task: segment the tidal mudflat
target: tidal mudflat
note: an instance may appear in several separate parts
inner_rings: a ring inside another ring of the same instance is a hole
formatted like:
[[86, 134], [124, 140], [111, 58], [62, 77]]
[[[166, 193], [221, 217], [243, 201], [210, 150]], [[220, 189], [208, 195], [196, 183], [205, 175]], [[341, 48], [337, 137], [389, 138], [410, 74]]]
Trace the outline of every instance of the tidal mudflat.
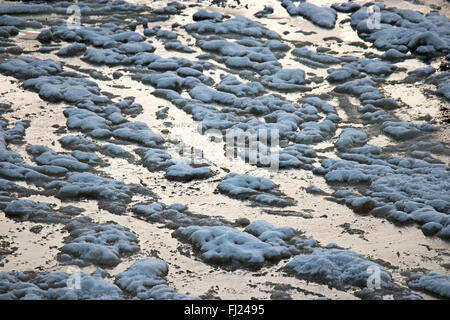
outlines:
[[72, 1], [0, 1], [0, 299], [442, 299], [450, 299], [450, 109], [450, 7], [447, 1], [382, 1], [374, 5], [366, 1], [190, 1]]

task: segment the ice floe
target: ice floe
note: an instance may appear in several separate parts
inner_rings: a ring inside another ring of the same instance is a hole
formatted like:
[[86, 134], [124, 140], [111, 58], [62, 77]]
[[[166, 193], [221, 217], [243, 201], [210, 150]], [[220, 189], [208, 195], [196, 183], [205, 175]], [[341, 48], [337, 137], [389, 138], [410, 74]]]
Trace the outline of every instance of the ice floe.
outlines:
[[296, 6], [293, 3], [293, 1], [287, 0], [282, 0], [282, 6], [285, 7], [289, 14], [292, 16], [300, 15], [301, 16], [315, 24], [321, 27], [329, 29], [333, 29], [334, 27], [337, 15], [334, 9], [325, 7], [320, 7], [313, 4], [309, 2], [303, 2]]
[[425, 274], [421, 273], [414, 273], [409, 276], [408, 285], [411, 289], [423, 291], [432, 293], [440, 296], [446, 298], [450, 298], [450, 278], [448, 275], [433, 273], [429, 273]]
[[120, 262], [120, 258], [137, 252], [139, 249], [138, 241], [135, 235], [122, 226], [113, 223], [101, 224], [89, 224], [74, 225], [69, 224], [67, 228], [70, 232], [67, 242], [61, 249], [58, 258], [62, 263], [84, 266], [92, 264], [103, 267], [114, 267]]
[[183, 294], [178, 293], [173, 289], [168, 286], [166, 281], [164, 278], [168, 272], [168, 266], [166, 262], [160, 259], [152, 258], [149, 258], [137, 261], [126, 270], [116, 276], [115, 283], [127, 294], [129, 294], [139, 299], [152, 300], [197, 300], [198, 298], [193, 297]]
[[55, 181], [48, 183], [45, 187], [48, 189], [57, 189], [57, 197], [64, 199], [78, 199], [82, 198], [97, 199], [99, 202], [99, 206], [114, 213], [121, 213], [125, 210], [126, 206], [131, 200], [133, 194], [137, 192], [139, 193], [148, 194], [148, 193], [143, 187], [136, 185], [127, 185], [119, 181], [113, 179], [100, 177], [88, 172], [80, 173], [74, 173], [72, 172], [67, 174], [67, 179], [63, 181]]
[[[83, 273], [79, 273], [76, 275], [64, 272], [40, 273], [0, 272], [0, 299], [13, 300], [114, 300], [123, 299], [121, 290], [115, 285], [103, 279], [97, 275], [90, 275]], [[71, 288], [67, 284], [73, 284]]]
[[329, 284], [334, 287], [341, 288], [346, 285], [351, 285], [361, 287], [366, 287], [371, 274], [369, 268], [377, 268], [379, 271], [380, 286], [389, 288], [393, 285], [392, 278], [389, 272], [383, 267], [366, 259], [361, 255], [349, 250], [339, 249], [331, 249], [315, 248], [311, 254], [299, 255], [293, 258], [285, 267], [287, 270], [291, 271], [298, 277], [312, 281]]
[[256, 177], [246, 174], [229, 173], [218, 185], [218, 190], [223, 193], [231, 197], [239, 199], [249, 199], [261, 204], [277, 206], [288, 206], [293, 204], [293, 200], [285, 197], [278, 191], [275, 183], [268, 179], [264, 178]]

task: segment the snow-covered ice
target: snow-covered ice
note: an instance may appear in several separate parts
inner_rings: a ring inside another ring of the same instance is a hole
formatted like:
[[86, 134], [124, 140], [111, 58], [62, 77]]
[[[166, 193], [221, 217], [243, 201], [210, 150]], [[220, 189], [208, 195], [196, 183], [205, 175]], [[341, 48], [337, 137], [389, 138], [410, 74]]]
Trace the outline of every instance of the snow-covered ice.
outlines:
[[91, 224], [78, 226], [77, 224], [73, 226], [69, 224], [68, 228], [70, 233], [67, 243], [61, 248], [61, 252], [58, 258], [62, 263], [84, 266], [92, 264], [103, 267], [115, 267], [120, 261], [121, 257], [135, 253], [139, 250], [138, 240], [134, 234], [120, 225], [110, 223], [108, 224]]
[[139, 299], [172, 300], [196, 300], [197, 298], [187, 295], [178, 293], [168, 286], [164, 278], [168, 272], [168, 266], [166, 262], [160, 259], [152, 258], [147, 258], [136, 262], [125, 271], [117, 275], [116, 278], [115, 283], [125, 292]]

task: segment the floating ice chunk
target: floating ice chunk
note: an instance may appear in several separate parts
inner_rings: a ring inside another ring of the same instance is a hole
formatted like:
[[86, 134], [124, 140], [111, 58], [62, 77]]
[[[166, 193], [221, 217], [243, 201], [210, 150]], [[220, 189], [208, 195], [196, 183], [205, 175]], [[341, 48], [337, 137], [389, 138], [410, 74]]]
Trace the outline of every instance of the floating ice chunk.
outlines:
[[331, 82], [340, 82], [347, 81], [354, 77], [358, 77], [360, 74], [357, 70], [351, 67], [349, 67], [345, 66], [345, 67], [338, 69], [332, 70], [329, 74], [326, 79]]
[[5, 162], [0, 162], [0, 176], [7, 179], [18, 180], [22, 180], [38, 182], [45, 182], [51, 179], [47, 175], [39, 173], [38, 171], [25, 167], [18, 163], [17, 165], [11, 163]]
[[138, 241], [135, 235], [127, 229], [119, 225], [111, 223], [105, 224], [95, 224], [73, 228], [69, 228], [70, 233], [68, 243], [61, 248], [61, 253], [59, 257], [63, 262], [83, 266], [93, 264], [104, 267], [114, 267], [120, 262], [120, 258], [125, 255], [129, 255], [139, 250]]
[[255, 13], [254, 16], [258, 18], [261, 18], [265, 16], [273, 13], [274, 11], [274, 9], [272, 7], [264, 5], [264, 9], [261, 10]]
[[36, 39], [43, 43], [46, 43], [51, 41], [53, 37], [51, 30], [47, 29], [43, 29], [39, 34]]
[[275, 51], [286, 51], [290, 50], [290, 46], [287, 44], [275, 39], [269, 39], [264, 42], [264, 46], [269, 48], [270, 50]]
[[429, 67], [424, 67], [415, 69], [409, 72], [408, 71], [408, 75], [414, 76], [416, 77], [423, 78], [427, 77], [432, 74], [437, 70], [431, 66], [427, 66]]
[[443, 239], [448, 240], [450, 239], [450, 224], [447, 224], [447, 226], [443, 227], [441, 231], [438, 232], [437, 236]]
[[323, 65], [336, 64], [341, 63], [340, 59], [332, 56], [321, 53], [315, 53], [312, 51], [304, 47], [300, 47], [302, 48], [297, 48], [291, 51], [293, 55], [301, 57], [306, 58], [319, 63]]
[[[411, 218], [416, 221], [416, 222], [425, 224], [429, 222], [433, 222], [438, 223], [444, 226], [448, 226], [446, 225], [450, 223], [450, 218], [447, 214], [436, 211], [434, 208], [427, 206], [415, 210], [410, 213]], [[412, 186], [408, 183], [406, 187], [410, 188]]]
[[232, 94], [215, 90], [206, 86], [202, 84], [200, 84], [189, 90], [189, 93], [192, 98], [199, 100], [205, 103], [211, 103], [213, 102], [221, 104], [233, 104], [236, 97]]
[[279, 64], [275, 56], [270, 49], [255, 41], [251, 41], [252, 46], [248, 46], [248, 41], [244, 42], [242, 41], [247, 39], [243, 39], [238, 42], [231, 42], [224, 40], [201, 40], [197, 43], [203, 50], [217, 52], [225, 56], [225, 64], [231, 68], [242, 68], [254, 70], [261, 74], [271, 74], [281, 69]]
[[238, 16], [227, 20], [223, 22], [216, 22], [209, 20], [198, 21], [197, 23], [189, 24], [185, 26], [186, 31], [191, 32], [203, 33], [224, 34], [238, 34], [244, 36], [251, 36], [256, 38], [260, 38], [265, 37], [269, 39], [280, 39], [280, 37], [277, 33], [273, 31], [268, 29], [259, 23], [250, 20], [242, 16]]
[[54, 61], [49, 59], [45, 60], [34, 59], [29, 57], [19, 57], [12, 59], [8, 60], [0, 65], [0, 71], [8, 75], [10, 75], [20, 79], [26, 79], [55, 74], [61, 71], [62, 67], [60, 62]]
[[434, 222], [429, 222], [425, 224], [421, 227], [423, 233], [428, 236], [434, 235], [440, 231], [441, 231], [443, 227], [440, 223]]
[[[90, 151], [94, 151], [98, 148], [97, 147], [92, 141], [81, 136], [66, 136], [59, 139], [59, 141], [64, 148], [74, 150], [86, 151], [86, 152]], [[30, 146], [30, 150], [31, 152], [31, 148]], [[28, 152], [28, 147], [27, 150]]]
[[117, 30], [119, 31], [115, 32], [112, 34], [110, 36], [113, 41], [124, 42], [140, 42], [144, 40], [144, 37], [138, 33], [134, 32], [129, 32], [121, 30]]
[[382, 124], [382, 131], [399, 140], [406, 139], [411, 139], [418, 136], [423, 131], [435, 131], [437, 128], [432, 125], [428, 124], [422, 125], [417, 125], [406, 122], [398, 121], [397, 122], [391, 121], [387, 121]]
[[[29, 21], [16, 17], [11, 16], [6, 14], [0, 16], [0, 26], [4, 26], [15, 27], [20, 28], [20, 29], [28, 27], [33, 28], [42, 28], [42, 26], [39, 22], [35, 21]], [[44, 29], [47, 30], [46, 32], [50, 31], [48, 29]], [[51, 31], [50, 34], [51, 36]]]
[[401, 52], [406, 52], [409, 50], [414, 53], [424, 55], [430, 55], [443, 54], [448, 50], [449, 44], [449, 39], [444, 30], [448, 29], [450, 22], [447, 17], [441, 16], [436, 12], [431, 12], [425, 16], [416, 11], [392, 8], [386, 8], [377, 4], [380, 9], [380, 24], [378, 28], [371, 28], [371, 21], [373, 13], [366, 7], [362, 7], [352, 15], [351, 22], [352, 26], [356, 27], [359, 33], [370, 41], [374, 42], [374, 46], [382, 50], [395, 49]]
[[[429, 222], [435, 222], [441, 224], [444, 228], [449, 225], [450, 219], [447, 213], [450, 207], [450, 200], [443, 190], [448, 190], [448, 173], [445, 165], [437, 164], [431, 164], [422, 160], [408, 158], [392, 157], [387, 162], [375, 158], [367, 162], [371, 164], [361, 164], [354, 161], [345, 161], [328, 159], [322, 160], [322, 168], [313, 169], [313, 173], [324, 174], [327, 182], [344, 182], [354, 184], [368, 181], [369, 185], [366, 195], [374, 200], [375, 208], [369, 213], [401, 222], [415, 221], [420, 224], [425, 224]], [[343, 194], [349, 203], [353, 200], [351, 195]], [[438, 236], [445, 237], [445, 231], [441, 230]], [[394, 202], [396, 207], [391, 207]]]
[[173, 50], [186, 53], [192, 53], [196, 51], [194, 50], [189, 47], [185, 45], [184, 45], [178, 41], [169, 41], [171, 42], [166, 42], [164, 46], [166, 50]]
[[[417, 51], [420, 53], [433, 53], [436, 51], [440, 51], [444, 50], [448, 48], [448, 46], [445, 42], [440, 39], [439, 35], [430, 31], [426, 31], [428, 32], [419, 33], [411, 37], [407, 45], [412, 51]], [[420, 52], [420, 48], [422, 48], [425, 46], [429, 47], [429, 50]]]
[[129, 57], [129, 61], [135, 65], [138, 66], [147, 65], [160, 59], [161, 59], [159, 56], [153, 53], [145, 52], [141, 52]]
[[221, 265], [228, 264], [253, 268], [261, 268], [266, 261], [276, 261], [290, 256], [288, 248], [263, 242], [251, 234], [228, 227], [222, 226], [190, 226], [188, 227], [181, 227], [176, 230], [175, 235], [183, 240], [193, 244], [199, 250], [201, 258], [207, 262]]
[[136, 121], [138, 122], [129, 122], [122, 124], [116, 129], [113, 131], [113, 135], [115, 138], [129, 141], [138, 143], [148, 147], [154, 147], [164, 141], [162, 137], [157, 134], [151, 131], [145, 123]]
[[305, 81], [305, 72], [300, 69], [284, 69], [279, 71], [272, 75], [266, 75], [261, 78], [261, 83], [268, 87], [273, 89], [284, 90], [295, 90], [306, 91], [311, 89], [307, 87], [303, 84]]
[[88, 44], [98, 47], [108, 48], [118, 46], [120, 42], [139, 42], [144, 40], [144, 37], [138, 33], [124, 31], [116, 25], [112, 23], [106, 23], [101, 25], [101, 27], [82, 27], [74, 29], [64, 23], [63, 24], [51, 26], [54, 38], [63, 40], [69, 42], [76, 42]]
[[171, 59], [159, 59], [155, 61], [148, 64], [148, 68], [159, 71], [174, 70], [178, 69], [180, 67], [180, 63], [175, 60]]
[[367, 95], [363, 97], [363, 95], [361, 95], [360, 98], [364, 100], [364, 103], [373, 105], [373, 106], [382, 108], [388, 110], [392, 110], [398, 108], [398, 104], [397, 103], [394, 99], [390, 98], [369, 99], [368, 99]]
[[255, 202], [271, 206], [276, 206], [283, 207], [288, 206], [293, 204], [293, 202], [289, 200], [287, 200], [271, 194], [259, 194], [254, 197]]
[[38, 156], [33, 160], [40, 165], [46, 165], [57, 166], [65, 168], [69, 170], [82, 171], [86, 170], [89, 168], [87, 164], [80, 162], [74, 157], [69, 155], [59, 154], [51, 150], [49, 150], [44, 152]]
[[339, 93], [347, 93], [352, 94], [359, 97], [365, 94], [370, 92], [371, 93], [373, 92], [378, 93], [379, 91], [374, 86], [375, 83], [370, 79], [368, 78], [362, 78], [364, 79], [359, 79], [351, 81], [346, 82], [342, 84], [337, 85], [334, 90], [335, 91]]
[[87, 49], [86, 45], [79, 43], [74, 43], [59, 50], [56, 54], [59, 56], [66, 57], [70, 57], [79, 55], [83, 54], [86, 50]]
[[8, 203], [5, 208], [5, 216], [23, 221], [25, 220], [42, 223], [67, 223], [75, 216], [84, 211], [84, 209], [73, 207], [74, 206], [61, 207], [57, 210], [53, 209], [49, 203], [41, 203], [26, 199], [20, 199], [18, 200], [14, 200]]
[[262, 204], [285, 207], [294, 203], [291, 199], [280, 197], [280, 192], [276, 189], [276, 185], [271, 180], [264, 178], [255, 177], [245, 174], [230, 173], [218, 184], [218, 190], [223, 193], [231, 197], [239, 199], [250, 199]]
[[19, 33], [19, 29], [15, 27], [11, 26], [0, 26], [0, 36], [4, 38], [8, 38], [14, 36], [15, 36]]
[[271, 180], [265, 178], [255, 177], [245, 174], [229, 173], [224, 179], [218, 186], [219, 191], [223, 192], [231, 196], [239, 198], [245, 198], [252, 195], [257, 194], [264, 191], [271, 191], [277, 187]]
[[367, 134], [363, 132], [353, 128], [345, 128], [343, 130], [335, 144], [338, 149], [338, 150], [343, 151], [353, 147], [358, 146], [365, 144], [368, 140], [368, 138]]
[[155, 47], [149, 43], [145, 42], [130, 42], [122, 44], [117, 48], [121, 51], [126, 54], [134, 54], [142, 52], [151, 52], [155, 51]]
[[371, 197], [351, 197], [347, 198], [346, 204], [357, 212], [368, 212], [374, 208], [376, 203]]
[[351, 2], [345, 2], [341, 4], [337, 3], [331, 5], [331, 8], [335, 9], [336, 11], [343, 12], [347, 13], [356, 11], [360, 9], [362, 7], [359, 4]]
[[0, 13], [3, 14], [36, 14], [43, 13], [48, 14], [52, 12], [53, 12], [53, 7], [49, 5], [45, 4], [28, 4], [30, 3], [24, 4], [16, 4], [18, 3], [10, 4], [6, 4], [2, 3], [1, 5], [0, 3]]
[[436, 92], [439, 95], [443, 96], [446, 100], [450, 101], [450, 76], [448, 79], [439, 84], [438, 84]]
[[328, 115], [331, 114], [335, 114], [336, 112], [333, 106], [328, 103], [325, 101], [317, 97], [308, 97], [302, 100], [304, 101], [304, 102], [318, 108], [324, 113]]
[[410, 276], [408, 283], [408, 285], [411, 289], [424, 291], [433, 293], [441, 296], [445, 298], [450, 298], [450, 275], [443, 275], [435, 273], [430, 273], [426, 274], [420, 273], [415, 273]]
[[396, 9], [395, 12], [399, 15], [405, 19], [409, 20], [411, 22], [415, 23], [419, 23], [425, 20], [423, 14], [422, 14], [419, 12], [407, 9]]
[[174, 204], [167, 207], [167, 206], [161, 203], [154, 202], [149, 204], [140, 204], [133, 206], [132, 210], [134, 213], [148, 221], [154, 222], [163, 223], [169, 228], [176, 229], [181, 226], [202, 225], [207, 225], [211, 226], [216, 225], [224, 225], [221, 221], [217, 220], [205, 215], [193, 214], [187, 210], [186, 206], [179, 204]]
[[168, 266], [166, 262], [160, 259], [152, 258], [146, 258], [133, 263], [127, 270], [117, 275], [115, 282], [123, 291], [139, 299], [172, 300], [194, 300], [199, 299], [193, 297], [175, 292], [172, 288], [169, 287], [164, 279], [168, 272]]
[[311, 121], [305, 122], [300, 125], [301, 130], [300, 133], [296, 133], [289, 138], [296, 143], [305, 144], [310, 144], [320, 142], [325, 140], [330, 134], [336, 130], [336, 126], [330, 119], [326, 119], [318, 123]]
[[317, 155], [312, 149], [305, 145], [298, 144], [294, 144], [285, 148], [278, 153], [279, 159], [279, 168], [292, 168], [301, 167], [305, 169], [312, 169], [311, 165], [314, 161], [313, 158]]
[[142, 204], [133, 206], [132, 210], [137, 214], [149, 219], [156, 220], [158, 220], [154, 218], [160, 218], [160, 215], [163, 213], [164, 209], [164, 205], [160, 203], [153, 203], [149, 204]]
[[370, 268], [377, 268], [380, 272], [380, 286], [383, 288], [391, 288], [393, 285], [390, 273], [383, 267], [366, 259], [361, 255], [349, 250], [339, 249], [328, 249], [316, 248], [311, 254], [305, 255], [299, 255], [295, 257], [286, 265], [286, 269], [291, 271], [298, 277], [313, 281], [330, 285], [337, 288], [342, 288], [347, 285], [351, 285], [361, 287], [366, 287], [368, 279], [371, 275]]
[[360, 60], [360, 64], [362, 65], [361, 69], [368, 74], [381, 75], [388, 75], [398, 68], [395, 65], [382, 61]]
[[57, 196], [61, 199], [70, 199], [89, 198], [99, 200], [99, 206], [113, 213], [120, 213], [125, 210], [126, 204], [130, 202], [134, 191], [135, 192], [145, 193], [142, 187], [135, 185], [127, 185], [112, 179], [100, 177], [93, 174], [85, 172], [86, 173], [69, 173], [66, 181], [61, 181], [57, 180], [49, 183], [44, 187], [47, 189], [58, 189]]
[[288, 12], [291, 16], [299, 15], [310, 21], [315, 24], [321, 27], [329, 29], [333, 29], [334, 27], [337, 15], [334, 9], [325, 7], [319, 7], [311, 3], [305, 2], [300, 3], [297, 7], [289, 0], [282, 0], [282, 6], [285, 7]]
[[25, 200], [19, 199], [21, 200], [14, 200], [8, 204], [4, 210], [6, 216], [20, 219], [25, 220], [32, 219], [36, 217], [44, 217], [48, 215], [52, 210], [48, 203], [37, 203], [31, 200]]
[[182, 77], [198, 77], [202, 75], [202, 72], [199, 71], [195, 69], [188, 67], [181, 67], [176, 70], [177, 74]]
[[180, 14], [182, 10], [183, 10], [187, 7], [185, 5], [179, 2], [175, 1], [169, 3], [164, 7], [153, 10], [153, 13], [158, 14], [165, 14], [169, 15]]
[[[68, 297], [74, 296], [81, 300], [116, 300], [123, 299], [121, 290], [116, 286], [103, 279], [99, 276], [91, 275], [92, 276], [80, 272], [80, 279], [79, 288], [67, 288], [67, 283], [70, 283], [70, 278], [74, 275], [57, 272], [39, 276], [37, 285], [43, 288], [45, 284], [49, 287], [47, 299], [62, 299], [64, 298], [73, 299]], [[52, 286], [56, 286], [56, 288], [52, 288]]]
[[24, 161], [23, 160], [21, 156], [17, 153], [6, 149], [6, 142], [3, 135], [1, 133], [1, 128], [0, 131], [0, 161], [5, 162], [20, 164]]
[[137, 152], [142, 156], [144, 166], [150, 171], [155, 171], [164, 170], [168, 167], [173, 165], [174, 163], [171, 158], [169, 154], [163, 150], [154, 148], [144, 149]]
[[[88, 48], [85, 53], [81, 59], [91, 63], [111, 65], [126, 64], [131, 63], [127, 55], [120, 53], [113, 49], [106, 49]], [[129, 48], [133, 50], [133, 47]]]
[[7, 191], [11, 192], [15, 191], [17, 192], [24, 191], [24, 188], [21, 187], [13, 182], [9, 180], [4, 179], [0, 179], [0, 190], [3, 191]]
[[97, 84], [90, 80], [83, 78], [79, 78], [55, 76], [39, 76], [41, 77], [30, 79], [24, 81], [24, 87], [28, 89], [36, 90], [42, 99], [53, 102], [65, 101], [71, 103], [77, 104], [89, 101], [93, 103], [105, 103], [108, 99], [99, 95], [100, 94], [100, 90]]
[[183, 79], [175, 74], [175, 73], [171, 71], [167, 71], [160, 74], [154, 74], [144, 75], [141, 79], [143, 83], [149, 83], [157, 88], [165, 89], [169, 89], [177, 91], [181, 90], [182, 82], [183, 84]]
[[129, 159], [134, 159], [134, 156], [130, 153], [122, 148], [116, 145], [112, 144], [107, 144], [100, 147], [100, 152], [112, 157], [117, 157]]
[[405, 59], [409, 56], [408, 55], [397, 50], [393, 48], [389, 49], [381, 56], [382, 59], [392, 61], [396, 61]]
[[91, 132], [94, 130], [103, 129], [110, 130], [110, 126], [111, 122], [100, 116], [96, 113], [88, 110], [75, 108], [68, 108], [64, 110], [64, 114], [67, 118], [67, 127], [70, 129], [76, 129], [85, 132]]
[[237, 78], [232, 75], [226, 75], [222, 80], [217, 86], [217, 89], [223, 91], [232, 93], [238, 97], [260, 95], [265, 90], [259, 82], [250, 82], [244, 83], [240, 82]]
[[27, 167], [43, 174], [51, 176], [65, 176], [69, 171], [69, 170], [63, 167], [51, 165], [41, 165], [37, 166], [25, 166]]
[[196, 179], [204, 179], [208, 178], [212, 176], [212, 172], [210, 168], [206, 167], [193, 167], [187, 164], [182, 163], [178, 163], [168, 167], [166, 173], [165, 177], [169, 180], [184, 181], [190, 181]]
[[177, 38], [177, 35], [173, 32], [169, 30], [167, 30], [159, 29], [156, 34], [157, 37], [160, 38], [166, 39], [170, 39], [172, 40]]
[[[22, 140], [25, 134], [25, 130], [29, 127], [29, 121], [19, 121], [15, 123], [14, 127], [11, 128], [7, 130], [4, 134], [4, 138], [6, 142], [9, 142], [15, 140]], [[1, 128], [0, 131], [1, 133]]]
[[79, 161], [87, 163], [93, 165], [97, 164], [101, 161], [100, 159], [95, 153], [91, 152], [87, 152], [78, 150], [74, 150], [71, 155]]
[[223, 16], [222, 15], [221, 13], [217, 12], [210, 12], [204, 9], [202, 9], [198, 11], [193, 15], [193, 19], [194, 21], [209, 20], [221, 21]]
[[283, 242], [289, 240], [295, 236], [295, 230], [289, 227], [275, 228], [269, 223], [263, 220], [256, 220], [247, 226], [244, 231], [249, 233], [255, 236], [264, 241], [273, 244], [281, 245], [287, 245]]
[[414, 126], [408, 123], [404, 122], [395, 122], [389, 121], [384, 123], [383, 124], [383, 131], [388, 134], [396, 138], [397, 139], [410, 139], [415, 137], [419, 135], [421, 131]]
[[67, 284], [73, 282], [75, 285], [75, 275], [63, 272], [41, 273], [36, 274], [34, 273], [12, 273], [0, 272], [0, 297], [13, 300], [19, 299], [24, 300], [86, 300], [114, 300], [123, 299], [122, 292], [116, 285], [112, 284], [96, 275], [88, 275], [84, 273], [79, 273], [79, 287], [74, 286], [69, 288]]

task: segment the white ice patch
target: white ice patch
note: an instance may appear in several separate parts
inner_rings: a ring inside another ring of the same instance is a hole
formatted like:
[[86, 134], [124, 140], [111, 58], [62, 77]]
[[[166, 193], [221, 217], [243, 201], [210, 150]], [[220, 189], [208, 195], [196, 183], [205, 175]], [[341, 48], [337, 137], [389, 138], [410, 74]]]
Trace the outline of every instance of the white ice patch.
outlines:
[[301, 16], [315, 24], [321, 27], [329, 29], [333, 29], [334, 27], [337, 15], [334, 9], [325, 7], [320, 7], [308, 2], [304, 2], [300, 3], [297, 7], [293, 4], [293, 1], [287, 0], [282, 0], [282, 6], [285, 7], [289, 14], [292, 16], [300, 15]]
[[411, 289], [431, 292], [445, 298], [450, 298], [450, 275], [445, 275], [434, 273], [430, 273], [426, 274], [416, 273], [417, 274], [412, 274], [409, 280], [408, 285]]
[[299, 255], [293, 258], [286, 266], [287, 269], [293, 272], [296, 276], [321, 283], [325, 283], [335, 287], [340, 288], [347, 285], [351, 285], [361, 287], [366, 287], [368, 279], [371, 275], [368, 270], [370, 267], [379, 269], [380, 284], [381, 288], [391, 288], [393, 285], [390, 273], [383, 267], [366, 259], [361, 255], [349, 250], [337, 249], [329, 249], [315, 248], [311, 254], [303, 255]]
[[262, 266], [265, 261], [275, 261], [290, 256], [288, 248], [278, 245], [274, 245], [264, 242], [252, 235], [229, 227], [221, 226], [190, 226], [185, 228], [181, 227], [176, 232], [178, 235], [194, 245], [200, 251], [200, 255], [202, 259], [209, 263], [220, 264], [236, 264], [254, 268], [258, 268]]
[[[96, 275], [88, 275], [84, 273], [79, 273], [75, 275], [64, 272], [58, 272], [38, 274], [11, 273], [0, 272], [0, 299], [13, 300], [19, 299], [23, 300], [114, 300], [123, 299], [122, 292], [116, 285], [112, 284]], [[71, 288], [67, 285], [74, 276], [79, 277], [79, 283], [77, 282], [77, 287]]]
[[116, 278], [115, 283], [125, 292], [139, 299], [172, 300], [194, 300], [199, 299], [187, 295], [178, 293], [168, 286], [164, 278], [168, 272], [168, 266], [166, 262], [160, 259], [152, 258], [147, 258], [136, 262], [125, 271], [117, 275]]
[[61, 252], [59, 256], [60, 261], [67, 264], [73, 264], [83, 266], [93, 264], [106, 267], [114, 267], [120, 262], [120, 258], [125, 255], [129, 255], [139, 250], [138, 241], [135, 235], [120, 225], [110, 223], [108, 224], [96, 224], [78, 227], [71, 230], [69, 242], [61, 248]]

